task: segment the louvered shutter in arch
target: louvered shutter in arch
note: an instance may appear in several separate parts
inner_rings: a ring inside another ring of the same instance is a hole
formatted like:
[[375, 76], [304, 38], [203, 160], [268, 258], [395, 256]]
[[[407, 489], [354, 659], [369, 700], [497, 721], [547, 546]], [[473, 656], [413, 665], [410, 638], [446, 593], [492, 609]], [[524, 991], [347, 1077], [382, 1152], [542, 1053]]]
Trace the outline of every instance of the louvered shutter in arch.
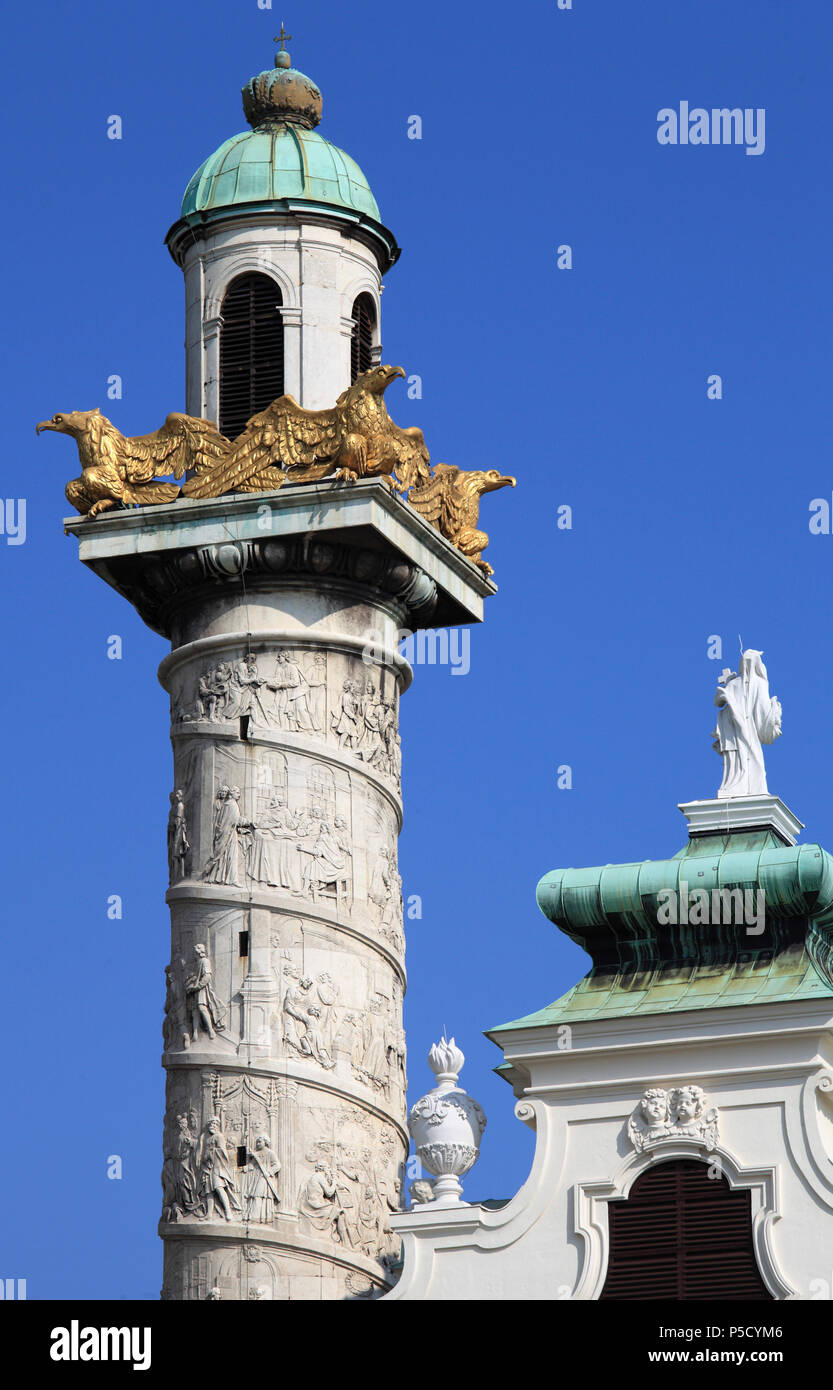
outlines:
[[368, 293], [361, 293], [355, 301], [352, 309], [353, 326], [351, 344], [351, 383], [355, 382], [360, 374], [370, 369], [373, 365], [373, 341], [376, 324], [376, 316], [373, 298]]
[[724, 1176], [709, 1177], [709, 1165], [693, 1159], [660, 1164], [636, 1179], [627, 1200], [608, 1202], [610, 1251], [607, 1275], [601, 1300], [762, 1301], [771, 1299], [756, 1264], [752, 1234], [751, 1191], [731, 1188]]
[[281, 291], [276, 282], [264, 274], [251, 273], [239, 276], [231, 282], [223, 298], [221, 310], [219, 387], [219, 426], [221, 433], [232, 439], [244, 430], [248, 420], [284, 393], [284, 348]]

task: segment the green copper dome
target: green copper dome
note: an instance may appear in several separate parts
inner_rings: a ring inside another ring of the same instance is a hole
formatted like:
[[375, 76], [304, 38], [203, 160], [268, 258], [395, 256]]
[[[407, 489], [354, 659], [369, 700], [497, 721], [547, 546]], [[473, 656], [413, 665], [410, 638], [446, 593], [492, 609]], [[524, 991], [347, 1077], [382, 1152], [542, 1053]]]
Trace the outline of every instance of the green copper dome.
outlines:
[[276, 55], [274, 69], [261, 72], [247, 83], [242, 92], [244, 112], [253, 129], [232, 136], [200, 166], [189, 183], [181, 206], [183, 218], [220, 209], [288, 200], [310, 204], [321, 204], [379, 221], [379, 209], [364, 174], [355, 161], [316, 132], [324, 102], [316, 83], [291, 66], [289, 54], [282, 50]]
[[225, 207], [290, 199], [342, 207], [380, 221], [379, 209], [362, 170], [349, 156], [314, 131], [292, 123], [258, 127], [231, 137], [199, 167], [188, 185], [182, 203], [182, 216]]

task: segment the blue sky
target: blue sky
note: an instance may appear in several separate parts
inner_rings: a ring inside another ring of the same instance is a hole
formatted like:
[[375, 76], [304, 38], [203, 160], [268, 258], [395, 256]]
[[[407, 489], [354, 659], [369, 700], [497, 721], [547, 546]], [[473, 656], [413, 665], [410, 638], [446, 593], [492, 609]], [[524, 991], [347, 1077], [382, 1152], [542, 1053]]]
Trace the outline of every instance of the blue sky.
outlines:
[[[769, 785], [808, 826], [804, 838], [832, 846], [829, 598], [833, 537], [809, 533], [810, 500], [831, 495], [830, 62], [833, 10], [824, 0], [702, 0], [695, 6], [630, 0], [530, 0], [509, 10], [491, 0], [383, 7], [308, 0], [295, 13], [244, 3], [44, 4], [9, 11], [2, 95], [6, 134], [4, 496], [27, 499], [26, 544], [0, 544], [7, 664], [0, 699], [5, 731], [6, 991], [4, 1015], [3, 1278], [27, 1278], [29, 1297], [159, 1297], [163, 967], [170, 958], [164, 839], [171, 775], [167, 701], [154, 676], [167, 645], [82, 565], [60, 527], [75, 454], [68, 441], [34, 437], [34, 422], [57, 411], [101, 405], [126, 434], [152, 430], [184, 403], [182, 276], [162, 244], [194, 168], [243, 123], [239, 87], [272, 61], [272, 37], [285, 17], [293, 59], [324, 91], [323, 133], [359, 161], [404, 252], [385, 282], [383, 356], [424, 378], [422, 402], [393, 387], [387, 402], [398, 424], [421, 424], [434, 460], [515, 473], [519, 487], [486, 498], [481, 512], [500, 589], [471, 638], [471, 673], [422, 667], [402, 705], [406, 818], [400, 853], [406, 893], [423, 897], [423, 920], [409, 924], [406, 1015], [412, 1100], [430, 1085], [425, 1052], [446, 1024], [468, 1054], [462, 1080], [490, 1117], [479, 1164], [466, 1182], [469, 1198], [511, 1195], [527, 1175], [532, 1147], [482, 1030], [544, 1006], [581, 977], [587, 959], [537, 912], [534, 884], [550, 868], [668, 856], [685, 840], [677, 802], [715, 795], [721, 766], [710, 746], [715, 678], [743, 643], [764, 649], [772, 689], [784, 705], [784, 736], [768, 755]], [[657, 112], [686, 100], [692, 106], [765, 108], [766, 148], [658, 145]], [[124, 399], [106, 402], [106, 377], [123, 376]], [[123, 1156], [123, 1180], [106, 1179], [109, 1154]], [[123, 920], [107, 920], [107, 896], [123, 897]], [[109, 635], [123, 637], [123, 661], [106, 659]], [[123, 117], [123, 140], [106, 139], [109, 115]], [[573, 530], [556, 528], [560, 504], [573, 507]], [[571, 765], [573, 789], [557, 790], [557, 767]], [[708, 660], [711, 635], [723, 636], [724, 661]], [[558, 270], [556, 248], [571, 245], [573, 269]], [[423, 117], [422, 141], [406, 138], [410, 115]], [[710, 375], [722, 377], [723, 399], [706, 398]]]

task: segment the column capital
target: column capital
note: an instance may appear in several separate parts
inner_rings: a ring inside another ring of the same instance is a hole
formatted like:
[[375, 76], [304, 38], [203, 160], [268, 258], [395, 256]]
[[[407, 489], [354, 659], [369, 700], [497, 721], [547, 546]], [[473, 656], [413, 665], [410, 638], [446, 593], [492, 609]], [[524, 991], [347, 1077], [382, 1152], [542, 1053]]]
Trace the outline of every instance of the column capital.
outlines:
[[171, 614], [184, 599], [196, 599], [199, 591], [225, 584], [254, 586], [306, 579], [319, 589], [329, 584], [358, 586], [412, 629], [483, 621], [483, 598], [497, 591], [494, 584], [380, 479], [366, 479], [348, 487], [330, 483], [286, 485], [278, 491], [195, 501], [183, 499], [161, 506], [110, 512], [91, 522], [80, 516], [64, 520], [65, 533], [78, 537], [80, 559], [133, 604], [150, 628], [169, 637]]

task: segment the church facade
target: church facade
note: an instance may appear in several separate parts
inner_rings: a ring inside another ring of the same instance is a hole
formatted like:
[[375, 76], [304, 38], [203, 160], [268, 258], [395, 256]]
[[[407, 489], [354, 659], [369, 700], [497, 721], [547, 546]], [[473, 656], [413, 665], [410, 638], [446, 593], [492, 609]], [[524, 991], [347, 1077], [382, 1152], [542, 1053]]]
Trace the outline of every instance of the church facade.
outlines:
[[492, 1028], [487, 1035], [504, 1051], [498, 1071], [514, 1090], [516, 1116], [536, 1133], [533, 1171], [508, 1203], [434, 1205], [431, 1195], [393, 1222], [404, 1241], [404, 1273], [392, 1299], [656, 1300], [737, 1302], [831, 1298], [829, 1237], [833, 1224], [833, 857], [818, 844], [796, 844], [801, 825], [778, 798], [768, 794], [761, 745], [780, 735], [780, 705], [770, 694], [759, 652], [746, 652], [738, 673], [724, 672], [714, 701], [720, 711], [714, 738], [724, 760], [724, 781], [716, 798], [683, 804], [689, 840], [673, 858], [549, 872], [536, 892], [542, 913], [592, 956], [592, 969], [568, 994], [529, 1016]]

